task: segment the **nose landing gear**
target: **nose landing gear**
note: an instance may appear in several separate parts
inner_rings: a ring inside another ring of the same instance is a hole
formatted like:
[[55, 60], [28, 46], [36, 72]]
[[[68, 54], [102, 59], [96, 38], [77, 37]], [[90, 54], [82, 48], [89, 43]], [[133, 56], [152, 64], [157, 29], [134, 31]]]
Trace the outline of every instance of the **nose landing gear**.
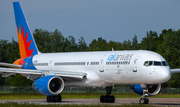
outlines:
[[139, 101], [140, 104], [148, 104], [149, 103], [149, 99], [147, 98], [141, 98]]
[[[114, 103], [115, 101], [115, 97], [112, 95], [111, 94], [112, 90], [112, 86], [107, 86], [109, 87], [105, 87], [106, 93], [105, 97], [104, 95], [101, 95], [100, 98], [100, 102], [103, 103]], [[111, 95], [111, 96], [110, 96], [110, 95]]]
[[149, 95], [148, 96], [148, 91], [145, 87], [143, 90], [143, 94], [141, 99], [139, 101], [140, 104], [148, 104], [149, 103], [149, 99], [145, 97], [148, 97]]

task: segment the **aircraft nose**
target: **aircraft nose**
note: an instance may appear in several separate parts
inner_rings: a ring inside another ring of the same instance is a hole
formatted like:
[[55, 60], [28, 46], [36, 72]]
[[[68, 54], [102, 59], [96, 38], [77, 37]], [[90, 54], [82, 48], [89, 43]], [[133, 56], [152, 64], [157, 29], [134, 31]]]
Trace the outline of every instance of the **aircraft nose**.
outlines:
[[158, 69], [156, 73], [158, 82], [161, 83], [167, 82], [170, 78], [171, 76], [170, 68], [168, 67], [163, 67], [159, 69]]

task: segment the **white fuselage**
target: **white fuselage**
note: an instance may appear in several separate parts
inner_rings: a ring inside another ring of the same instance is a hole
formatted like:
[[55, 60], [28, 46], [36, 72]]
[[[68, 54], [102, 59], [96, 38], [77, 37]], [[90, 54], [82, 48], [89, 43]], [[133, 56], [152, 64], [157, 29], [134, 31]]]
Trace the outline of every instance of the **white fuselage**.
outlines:
[[137, 51], [113, 51], [91, 52], [87, 52], [55, 53], [46, 53], [35, 55], [33, 58], [33, 62], [36, 68], [42, 70], [57, 70], [67, 72], [71, 71], [72, 72], [83, 72], [87, 74], [87, 79], [82, 81], [65, 81], [65, 85], [70, 86], [82, 86], [86, 87], [93, 86], [111, 86], [115, 84], [154, 84], [163, 83], [169, 80], [169, 79], [171, 75], [169, 66], [155, 66], [157, 65], [146, 66], [144, 65], [145, 61], [157, 61], [161, 62], [166, 60], [162, 57], [162, 56], [154, 52], [148, 51], [139, 50]]

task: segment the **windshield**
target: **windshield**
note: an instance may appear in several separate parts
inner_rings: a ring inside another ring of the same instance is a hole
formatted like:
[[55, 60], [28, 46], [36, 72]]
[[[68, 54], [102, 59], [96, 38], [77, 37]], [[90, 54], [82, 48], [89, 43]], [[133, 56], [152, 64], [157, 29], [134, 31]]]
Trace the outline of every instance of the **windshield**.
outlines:
[[144, 66], [153, 66], [151, 65], [156, 66], [169, 66], [167, 62], [165, 61], [145, 61], [144, 64]]
[[154, 65], [157, 66], [162, 66], [162, 63], [157, 61], [154, 61]]
[[167, 62], [166, 61], [162, 61], [163, 66], [169, 66]]

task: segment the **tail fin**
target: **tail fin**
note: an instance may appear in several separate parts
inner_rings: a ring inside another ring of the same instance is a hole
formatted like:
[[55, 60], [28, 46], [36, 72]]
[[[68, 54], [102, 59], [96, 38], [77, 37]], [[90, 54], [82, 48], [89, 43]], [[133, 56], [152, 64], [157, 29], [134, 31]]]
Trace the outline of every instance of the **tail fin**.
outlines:
[[17, 37], [18, 35], [19, 46], [20, 54], [21, 58], [24, 58], [38, 54], [38, 50], [35, 42], [30, 30], [27, 22], [24, 15], [19, 2], [13, 2], [14, 10], [15, 19], [16, 23]]

